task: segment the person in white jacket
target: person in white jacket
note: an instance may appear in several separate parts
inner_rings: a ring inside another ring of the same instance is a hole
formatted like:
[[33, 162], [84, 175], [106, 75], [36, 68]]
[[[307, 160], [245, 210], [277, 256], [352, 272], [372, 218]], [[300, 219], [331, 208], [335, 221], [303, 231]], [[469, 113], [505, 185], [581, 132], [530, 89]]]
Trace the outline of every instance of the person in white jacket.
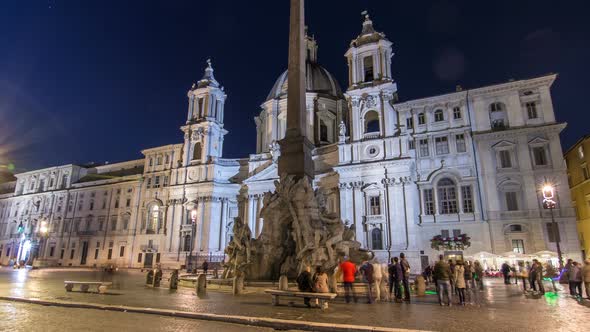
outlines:
[[464, 273], [465, 273], [465, 269], [463, 261], [458, 261], [456, 264], [454, 272], [454, 284], [457, 290], [459, 297], [459, 305], [465, 305], [465, 291], [466, 285]]

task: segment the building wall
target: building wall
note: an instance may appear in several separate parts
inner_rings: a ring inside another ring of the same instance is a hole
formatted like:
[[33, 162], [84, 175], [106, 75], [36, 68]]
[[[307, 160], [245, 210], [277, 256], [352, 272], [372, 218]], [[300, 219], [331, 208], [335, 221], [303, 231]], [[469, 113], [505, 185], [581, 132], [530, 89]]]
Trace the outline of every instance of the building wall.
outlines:
[[583, 256], [586, 258], [590, 252], [590, 170], [588, 166], [590, 159], [590, 138], [584, 137], [564, 153], [567, 166], [567, 173], [570, 189], [572, 201], [575, 212], [577, 223], [577, 230]]

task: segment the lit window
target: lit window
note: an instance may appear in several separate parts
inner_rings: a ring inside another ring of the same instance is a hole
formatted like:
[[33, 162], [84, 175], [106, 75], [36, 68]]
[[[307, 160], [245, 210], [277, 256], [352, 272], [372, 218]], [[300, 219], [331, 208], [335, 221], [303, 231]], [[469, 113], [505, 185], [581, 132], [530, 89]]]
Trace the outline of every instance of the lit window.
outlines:
[[579, 159], [584, 159], [584, 150], [583, 146], [579, 146], [577, 150], [578, 151], [578, 155]]
[[523, 254], [525, 254], [524, 245], [524, 241], [520, 239], [513, 239], [512, 242], [512, 246], [513, 252]]
[[584, 178], [584, 180], [586, 180], [590, 179], [590, 172], [587, 165], [583, 165], [585, 166], [582, 166], [582, 170]]

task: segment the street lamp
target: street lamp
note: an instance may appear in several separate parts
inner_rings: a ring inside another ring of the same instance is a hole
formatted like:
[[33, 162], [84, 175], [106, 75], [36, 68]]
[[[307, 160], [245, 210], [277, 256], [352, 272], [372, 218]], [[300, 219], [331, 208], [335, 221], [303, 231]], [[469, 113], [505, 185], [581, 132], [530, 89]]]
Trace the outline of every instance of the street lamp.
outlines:
[[563, 259], [561, 250], [560, 245], [560, 239], [558, 226], [555, 220], [553, 211], [556, 206], [556, 201], [554, 200], [555, 194], [555, 189], [553, 185], [546, 181], [542, 188], [543, 202], [543, 209], [549, 209], [551, 216], [553, 233], [555, 238], [560, 270], [564, 269], [563, 268]]

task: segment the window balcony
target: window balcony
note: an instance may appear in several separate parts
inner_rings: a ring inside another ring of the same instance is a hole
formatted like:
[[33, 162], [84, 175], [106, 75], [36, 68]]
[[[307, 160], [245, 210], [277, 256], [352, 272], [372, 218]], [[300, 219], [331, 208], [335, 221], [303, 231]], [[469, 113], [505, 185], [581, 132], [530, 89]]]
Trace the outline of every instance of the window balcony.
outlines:
[[158, 246], [156, 245], [141, 245], [140, 248], [140, 250], [145, 252], [146, 251], [151, 252], [149, 251], [156, 252], [158, 251]]
[[76, 232], [78, 236], [93, 236], [97, 235], [97, 231], [93, 230], [87, 230], [83, 231], [78, 231]]

